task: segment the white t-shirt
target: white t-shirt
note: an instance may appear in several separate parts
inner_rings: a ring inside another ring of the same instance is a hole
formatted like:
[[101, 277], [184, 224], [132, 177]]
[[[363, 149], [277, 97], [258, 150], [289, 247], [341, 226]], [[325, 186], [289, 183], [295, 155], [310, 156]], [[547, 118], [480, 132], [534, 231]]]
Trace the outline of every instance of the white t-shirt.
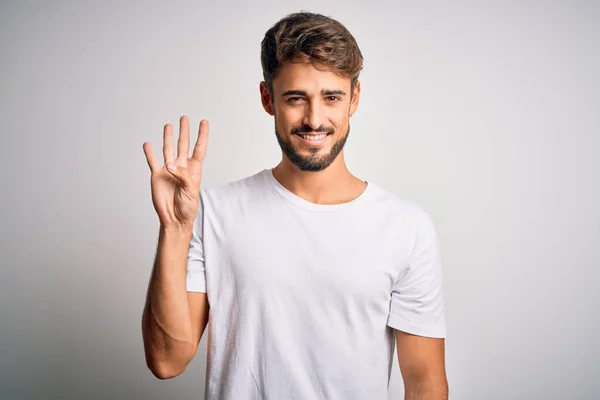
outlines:
[[189, 251], [187, 270], [187, 291], [207, 293], [210, 306], [208, 331], [208, 354], [205, 399], [210, 400], [223, 399], [246, 400], [318, 400], [387, 400], [390, 374], [394, 358], [395, 333], [393, 328], [421, 336], [444, 338], [446, 334], [443, 306], [442, 279], [438, 238], [432, 220], [425, 211], [413, 203], [399, 198], [370, 181], [361, 196], [350, 202], [337, 205], [320, 205], [309, 202], [290, 192], [275, 179], [270, 168], [249, 177], [218, 187], [202, 189], [200, 206]]

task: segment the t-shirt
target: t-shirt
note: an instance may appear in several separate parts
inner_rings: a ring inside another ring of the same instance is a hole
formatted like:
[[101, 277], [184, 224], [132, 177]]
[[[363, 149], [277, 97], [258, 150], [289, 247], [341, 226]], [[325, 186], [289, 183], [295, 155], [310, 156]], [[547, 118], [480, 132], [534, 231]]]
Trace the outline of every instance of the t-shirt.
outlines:
[[387, 191], [371, 181], [359, 197], [347, 203], [332, 205], [320, 205], [307, 201], [288, 190], [275, 179], [270, 168], [248, 177], [211, 188], [202, 188], [198, 215], [194, 225], [187, 266], [187, 291], [207, 293], [209, 303], [208, 348], [205, 399], [272, 400], [383, 400], [388, 398], [388, 389], [395, 348], [395, 329], [422, 336], [444, 338], [446, 334], [442, 295], [442, 279], [438, 238], [431, 218], [422, 208]]

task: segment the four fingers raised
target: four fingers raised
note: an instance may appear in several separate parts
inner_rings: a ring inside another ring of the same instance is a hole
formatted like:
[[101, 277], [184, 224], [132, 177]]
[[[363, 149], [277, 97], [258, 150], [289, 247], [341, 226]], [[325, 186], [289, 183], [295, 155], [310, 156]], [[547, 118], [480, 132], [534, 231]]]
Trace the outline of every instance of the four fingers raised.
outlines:
[[[163, 131], [163, 150], [164, 166], [168, 163], [172, 162], [176, 159], [183, 161], [188, 160], [189, 148], [189, 118], [185, 115], [180, 118], [180, 123], [179, 136], [177, 146], [177, 157], [175, 158], [173, 143], [173, 128], [171, 124], [165, 124]], [[199, 162], [203, 161], [207, 150], [209, 130], [209, 124], [207, 120], [201, 120], [199, 127], [198, 136], [193, 151], [192, 158]], [[149, 168], [154, 172], [161, 168], [159, 163], [153, 152], [151, 144], [146, 141], [143, 145], [143, 149]]]

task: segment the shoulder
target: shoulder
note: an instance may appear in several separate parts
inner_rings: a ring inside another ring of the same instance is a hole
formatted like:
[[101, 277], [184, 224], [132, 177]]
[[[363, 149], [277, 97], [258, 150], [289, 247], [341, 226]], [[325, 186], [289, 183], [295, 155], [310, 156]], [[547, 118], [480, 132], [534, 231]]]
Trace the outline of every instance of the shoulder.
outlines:
[[264, 196], [268, 188], [268, 183], [265, 178], [266, 169], [240, 179], [217, 185], [202, 188], [200, 194], [202, 201], [205, 205], [210, 204], [214, 207], [225, 206], [234, 203], [241, 203], [254, 200], [261, 196]]
[[374, 183], [370, 183], [371, 187], [370, 206], [378, 213], [394, 222], [399, 223], [405, 226], [426, 227], [433, 224], [432, 218], [429, 212], [421, 205], [413, 201], [399, 195]]

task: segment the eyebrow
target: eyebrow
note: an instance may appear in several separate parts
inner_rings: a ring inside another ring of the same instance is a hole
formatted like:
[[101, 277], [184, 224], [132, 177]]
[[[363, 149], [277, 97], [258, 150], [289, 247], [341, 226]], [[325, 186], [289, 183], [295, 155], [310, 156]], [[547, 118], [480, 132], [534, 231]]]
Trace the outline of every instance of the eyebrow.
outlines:
[[[347, 94], [345, 92], [341, 90], [336, 90], [324, 89], [322, 90], [321, 91], [321, 95], [327, 96], [336, 95], [341, 95], [343, 96]], [[282, 97], [294, 95], [299, 96], [308, 96], [307, 92], [303, 90], [288, 90], [282, 94]]]

